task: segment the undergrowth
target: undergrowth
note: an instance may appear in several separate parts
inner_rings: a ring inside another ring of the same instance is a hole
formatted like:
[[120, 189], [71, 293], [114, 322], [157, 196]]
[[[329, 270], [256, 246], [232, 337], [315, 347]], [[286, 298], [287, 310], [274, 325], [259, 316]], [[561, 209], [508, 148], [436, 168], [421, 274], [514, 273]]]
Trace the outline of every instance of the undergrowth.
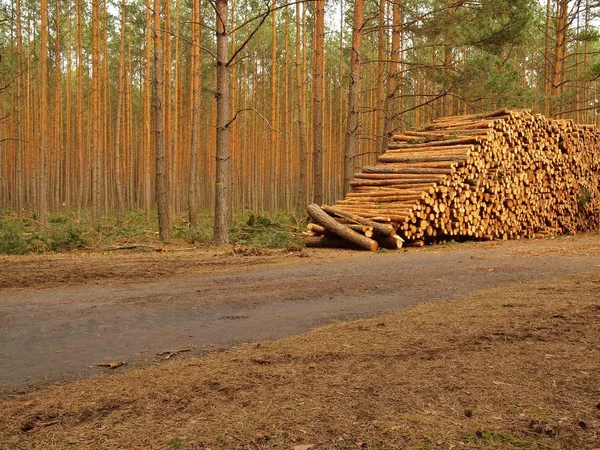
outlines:
[[[35, 214], [19, 218], [14, 215], [3, 215], [0, 219], [0, 254], [21, 255], [30, 253], [63, 252], [80, 250], [93, 251], [101, 251], [118, 247], [141, 245], [156, 246], [162, 245], [159, 239], [155, 211], [148, 220], [143, 212], [130, 211], [126, 214], [121, 224], [117, 226], [115, 216], [106, 216], [94, 221], [88, 213], [82, 213], [78, 216], [75, 211], [63, 211], [49, 217], [47, 226], [40, 223]], [[230, 239], [232, 244], [263, 248], [279, 248], [298, 247], [303, 245], [298, 233], [303, 224], [291, 214], [278, 213], [271, 217], [250, 213], [233, 217], [230, 228]], [[197, 227], [192, 228], [183, 216], [174, 218], [170, 234], [171, 238], [169, 244], [176, 245], [211, 246], [213, 235], [212, 228], [213, 218], [207, 211], [199, 215]]]

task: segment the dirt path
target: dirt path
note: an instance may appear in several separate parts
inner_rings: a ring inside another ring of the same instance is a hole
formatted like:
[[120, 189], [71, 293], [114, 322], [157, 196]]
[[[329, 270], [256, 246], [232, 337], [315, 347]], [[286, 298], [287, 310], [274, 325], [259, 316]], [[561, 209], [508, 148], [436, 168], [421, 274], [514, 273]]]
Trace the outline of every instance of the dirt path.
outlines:
[[[600, 270], [600, 235], [593, 234], [547, 241], [510, 242], [440, 247], [404, 252], [370, 254], [358, 252], [309, 252], [306, 258], [280, 255], [238, 259], [188, 255], [181, 258], [183, 275], [176, 269], [178, 258], [171, 256], [139, 256], [91, 258], [91, 272], [75, 258], [42, 258], [37, 265], [34, 258], [1, 260], [0, 269], [12, 280], [17, 273], [27, 288], [17, 289], [18, 283], [4, 282], [0, 297], [0, 390], [26, 389], [30, 386], [97, 374], [107, 370], [96, 367], [98, 362], [124, 360], [129, 367], [154, 363], [162, 359], [156, 355], [162, 351], [184, 347], [193, 347], [191, 354], [200, 354], [208, 349], [228, 347], [246, 342], [279, 338], [331, 321], [373, 315], [401, 309], [413, 303], [457, 296], [509, 284]], [[53, 275], [68, 278], [73, 285], [54, 287]], [[76, 265], [86, 276], [67, 276]], [[115, 273], [119, 267], [132, 270], [135, 274]], [[33, 268], [37, 268], [31, 280], [26, 273]], [[38, 276], [41, 266], [46, 277]]]

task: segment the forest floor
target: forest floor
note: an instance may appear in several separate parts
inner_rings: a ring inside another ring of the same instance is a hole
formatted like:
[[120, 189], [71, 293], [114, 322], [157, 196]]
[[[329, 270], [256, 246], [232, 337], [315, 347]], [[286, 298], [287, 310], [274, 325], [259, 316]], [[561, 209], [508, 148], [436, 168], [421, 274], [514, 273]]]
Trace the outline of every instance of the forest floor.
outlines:
[[[375, 253], [330, 250], [262, 251], [257, 255], [214, 250], [177, 253], [81, 254], [0, 257], [0, 411], [0, 448], [228, 448], [251, 449], [282, 448], [380, 448], [448, 449], [453, 448], [600, 449], [600, 234], [593, 233], [550, 240], [474, 243]], [[114, 370], [98, 367], [97, 363], [121, 361], [128, 363]]]

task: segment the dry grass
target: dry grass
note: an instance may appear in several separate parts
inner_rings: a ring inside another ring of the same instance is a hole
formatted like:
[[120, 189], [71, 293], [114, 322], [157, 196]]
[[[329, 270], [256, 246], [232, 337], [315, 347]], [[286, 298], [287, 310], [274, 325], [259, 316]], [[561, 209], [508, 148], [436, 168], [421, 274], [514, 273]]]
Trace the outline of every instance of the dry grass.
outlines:
[[328, 449], [592, 449], [600, 447], [600, 271], [591, 274], [489, 291], [450, 301], [427, 304], [380, 318], [332, 325], [279, 341], [250, 345], [223, 353], [212, 353], [201, 359], [184, 359], [152, 368], [52, 387], [1, 402], [0, 448], [146, 449], [150, 448], [217, 449], [287, 449], [309, 444]]

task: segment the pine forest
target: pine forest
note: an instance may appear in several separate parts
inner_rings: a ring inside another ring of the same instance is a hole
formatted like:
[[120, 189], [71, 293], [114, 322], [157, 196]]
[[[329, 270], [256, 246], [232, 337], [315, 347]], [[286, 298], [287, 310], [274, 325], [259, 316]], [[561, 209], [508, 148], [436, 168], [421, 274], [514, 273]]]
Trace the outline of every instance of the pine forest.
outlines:
[[157, 217], [161, 240], [168, 240], [174, 222], [197, 228], [199, 213], [210, 211], [215, 243], [228, 243], [231, 217], [250, 212], [271, 216], [278, 212], [303, 214], [308, 203], [331, 204], [345, 197], [354, 172], [374, 162], [388, 147], [394, 134], [426, 125], [443, 116], [485, 113], [503, 108], [528, 109], [554, 119], [570, 119], [579, 124], [597, 124], [599, 107], [600, 35], [597, 30], [600, 1], [589, 0], [305, 0], [286, 3], [282, 0], [0, 0], [0, 214], [27, 217], [45, 226], [53, 213], [88, 214], [93, 218], [110, 217], [119, 225], [128, 211], [144, 212], [147, 218]]

